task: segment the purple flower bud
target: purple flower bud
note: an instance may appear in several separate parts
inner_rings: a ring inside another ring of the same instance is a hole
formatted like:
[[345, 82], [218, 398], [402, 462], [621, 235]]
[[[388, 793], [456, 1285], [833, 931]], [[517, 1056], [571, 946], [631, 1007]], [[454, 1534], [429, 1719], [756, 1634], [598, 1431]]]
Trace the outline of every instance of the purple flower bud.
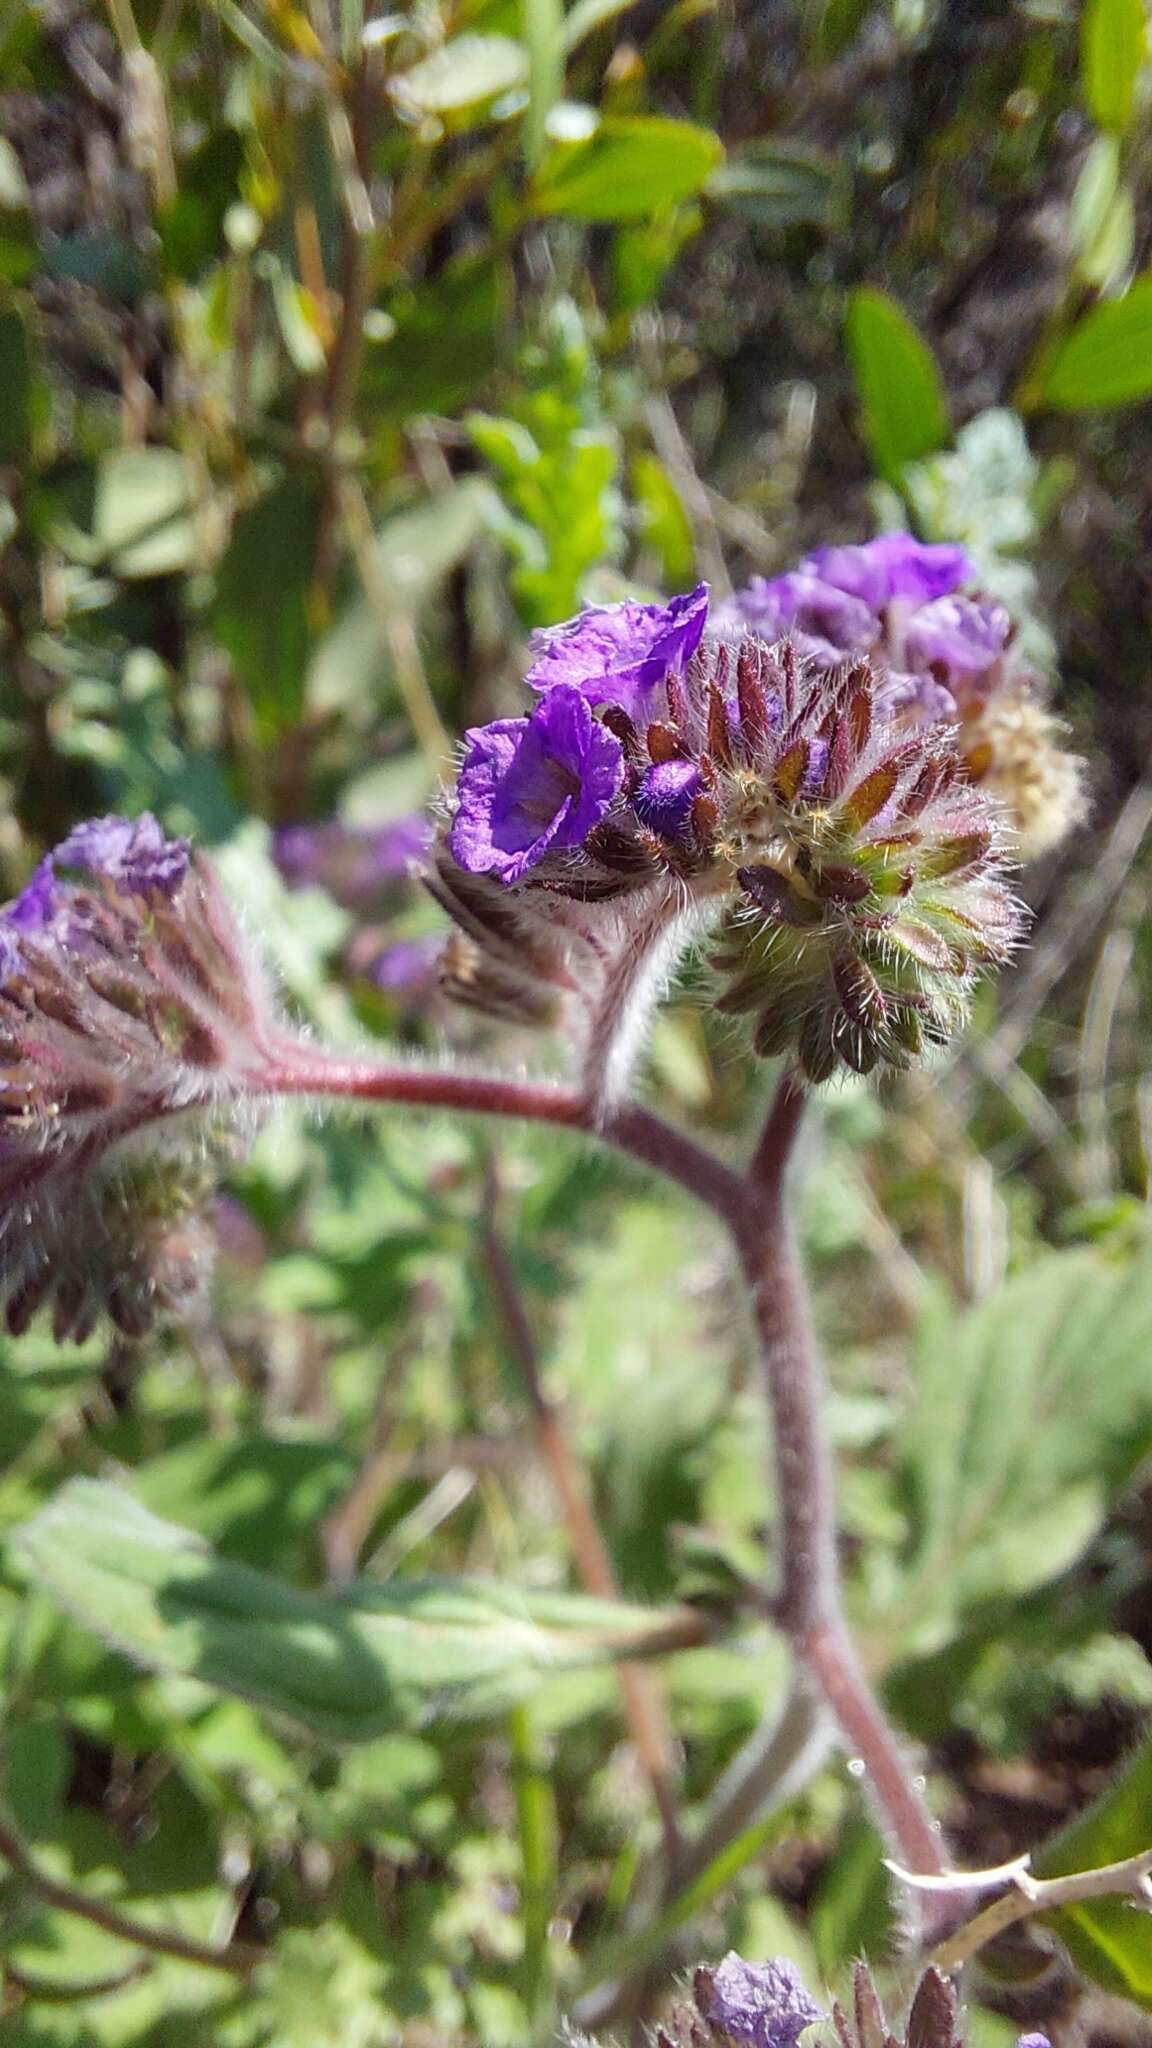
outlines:
[[55, 869], [73, 869], [93, 880], [105, 879], [124, 895], [147, 896], [155, 892], [172, 899], [188, 872], [190, 851], [187, 839], [168, 840], [154, 815], [145, 812], [136, 820], [110, 816], [80, 824], [55, 850], [51, 858]]
[[279, 828], [273, 836], [273, 854], [282, 876], [291, 887], [320, 886], [351, 911], [365, 909], [395, 883], [402, 882], [430, 850], [434, 826], [424, 813], [413, 813], [378, 827], [350, 827], [333, 820], [316, 825], [303, 824]]
[[666, 604], [642, 604], [630, 601], [615, 606], [589, 608], [568, 623], [536, 632], [531, 643], [535, 659], [526, 679], [531, 687], [543, 691], [564, 683], [578, 690], [592, 706], [613, 702], [634, 717], [644, 718], [654, 690], [670, 674], [680, 673], [700, 643], [708, 613], [708, 585], [703, 583], [689, 593], [675, 597]]
[[804, 2029], [826, 2018], [807, 1991], [794, 1965], [784, 1957], [760, 1964], [747, 1962], [731, 1951], [714, 1971], [701, 1973], [704, 1980], [698, 1995], [704, 2018], [730, 2042], [749, 2043], [754, 2048], [795, 2048]]
[[623, 755], [619, 741], [594, 719], [588, 699], [576, 688], [558, 681], [541, 696], [530, 717], [499, 721], [467, 732], [469, 750], [459, 777], [457, 810], [450, 833], [450, 848], [458, 865], [471, 874], [495, 874], [505, 885], [517, 882], [549, 853], [579, 846], [614, 801], [623, 783]]
[[379, 951], [368, 970], [370, 978], [382, 992], [406, 1003], [419, 1002], [435, 985], [444, 944], [443, 935], [427, 935], [417, 938], [395, 940]]
[[6, 924], [21, 931], [39, 931], [51, 923], [59, 908], [60, 892], [55, 875], [53, 858], [50, 854], [42, 860], [25, 888], [3, 913]]
[[963, 547], [953, 544], [923, 544], [907, 533], [886, 534], [861, 546], [826, 546], [813, 551], [800, 565], [801, 571], [811, 573], [824, 582], [858, 598], [879, 613], [892, 599], [903, 599], [917, 606], [958, 590], [964, 583], [974, 581], [978, 571]]
[[1004, 607], [990, 600], [974, 600], [953, 595], [942, 597], [918, 609], [907, 622], [904, 638], [907, 665], [917, 670], [939, 665], [956, 677], [977, 675], [992, 666], [1003, 655], [1011, 630], [1011, 619]]
[[633, 799], [633, 809], [643, 825], [667, 840], [675, 841], [686, 837], [690, 826], [693, 801], [702, 788], [701, 772], [696, 763], [688, 760], [673, 759], [655, 764], [648, 769]]
[[1041, 2032], [1029, 2032], [1017, 2038], [1016, 2048], [1051, 2048], [1049, 2038]]
[[753, 578], [747, 587], [718, 612], [718, 625], [749, 629], [768, 641], [790, 635], [804, 655], [829, 667], [866, 652], [877, 642], [882, 627], [874, 609], [863, 599], [829, 583], [802, 565], [801, 569], [772, 579]]
[[103, 1312], [127, 1335], [139, 1336], [159, 1313], [185, 1308], [206, 1278], [211, 1259], [209, 1162], [264, 1093], [287, 1043], [264, 982], [206, 865], [191, 862], [186, 841], [167, 841], [154, 818], [102, 819], [77, 828], [41, 866], [29, 887], [0, 916], [0, 1289], [9, 1330], [22, 1331], [41, 1304], [51, 1301], [55, 1335], [83, 1337]]

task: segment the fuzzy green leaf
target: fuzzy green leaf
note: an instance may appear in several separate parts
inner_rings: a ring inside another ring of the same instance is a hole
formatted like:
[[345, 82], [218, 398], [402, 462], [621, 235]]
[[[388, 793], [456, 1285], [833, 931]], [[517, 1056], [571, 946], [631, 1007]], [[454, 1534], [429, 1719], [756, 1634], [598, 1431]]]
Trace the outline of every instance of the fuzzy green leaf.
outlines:
[[483, 1717], [503, 1713], [549, 1674], [656, 1652], [679, 1642], [682, 1618], [563, 1593], [526, 1592], [494, 1583], [447, 1579], [356, 1583], [325, 1594], [308, 1592], [219, 1555], [189, 1531], [157, 1518], [116, 1485], [77, 1478], [10, 1539], [10, 1555], [30, 1579], [109, 1645], [149, 1670], [173, 1674], [249, 1700], [322, 1739], [339, 1743], [364, 1740], [436, 1717]]

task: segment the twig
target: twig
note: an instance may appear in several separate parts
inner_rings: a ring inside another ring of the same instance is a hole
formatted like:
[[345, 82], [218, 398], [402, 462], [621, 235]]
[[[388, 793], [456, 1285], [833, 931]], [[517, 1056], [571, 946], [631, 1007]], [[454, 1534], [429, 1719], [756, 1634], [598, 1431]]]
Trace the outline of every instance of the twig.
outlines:
[[1113, 1895], [1129, 1896], [1142, 1909], [1152, 1908], [1152, 1849], [1095, 1869], [1047, 1880], [1037, 1879], [1021, 1869], [1015, 1875], [1012, 1889], [939, 1945], [929, 1960], [944, 1973], [954, 1971], [1002, 1931], [1026, 1918], [1044, 1914], [1090, 1899]]
[[129, 1944], [200, 1966], [234, 1975], [247, 1976], [267, 1959], [267, 1950], [236, 1940], [222, 1947], [202, 1943], [169, 1929], [157, 1929], [54, 1879], [42, 1870], [7, 1817], [0, 1813], [0, 1854], [48, 1906], [85, 1920]]
[[[498, 1225], [500, 1185], [491, 1154], [485, 1160], [483, 1216], [479, 1236], [493, 1297], [505, 1332], [508, 1348], [531, 1408], [539, 1451], [549, 1471], [564, 1520], [577, 1569], [586, 1590], [601, 1598], [619, 1601], [620, 1591], [611, 1559], [594, 1513], [580, 1460], [566, 1428], [562, 1407], [548, 1395], [519, 1283]], [[655, 1676], [640, 1667], [622, 1664], [617, 1668], [622, 1697], [637, 1756], [649, 1780], [661, 1822], [669, 1866], [674, 1865], [681, 1849], [672, 1763], [673, 1745]]]

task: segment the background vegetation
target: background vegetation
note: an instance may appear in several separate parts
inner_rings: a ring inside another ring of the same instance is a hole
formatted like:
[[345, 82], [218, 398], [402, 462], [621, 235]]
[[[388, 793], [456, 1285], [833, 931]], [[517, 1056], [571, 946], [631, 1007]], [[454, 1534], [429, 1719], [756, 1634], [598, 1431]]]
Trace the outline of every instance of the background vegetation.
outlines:
[[[1049, 1867], [1145, 1848], [1152, 1751], [1138, 1746], [1152, 1696], [1152, 1307], [1148, 876], [1152, 481], [1152, 168], [1141, 0], [573, 0], [430, 0], [387, 15], [355, 0], [41, 2], [0, 19], [0, 894], [82, 815], [148, 807], [213, 850], [300, 1010], [327, 1031], [434, 1039], [442, 1023], [426, 983], [378, 966], [385, 949], [439, 928], [409, 883], [287, 887], [270, 832], [309, 821], [382, 825], [425, 803], [462, 728], [514, 708], [527, 631], [593, 599], [775, 572], [816, 541], [865, 538], [880, 520], [963, 541], [1016, 614], [1091, 767], [1092, 821], [1029, 878], [1037, 935], [946, 1072], [830, 1094], [807, 1160], [803, 1223], [835, 1374], [843, 1533], [856, 1624], [962, 1861], [986, 1865], [1043, 1841], [1130, 1760], [1124, 1786]], [[760, 1414], [719, 1248], [686, 1206], [570, 1140], [384, 1117], [317, 1125], [280, 1115], [224, 1198], [214, 1316], [162, 1340], [57, 1350], [38, 1328], [0, 1353], [0, 1531], [17, 1532], [70, 1479], [117, 1474], [144, 1507], [213, 1545], [219, 1600], [244, 1612], [246, 1565], [299, 1593], [300, 1661], [270, 1664], [251, 1613], [206, 1680], [140, 1564], [154, 1538], [84, 1494], [1, 1552], [2, 1796], [44, 1875], [159, 1928], [267, 1948], [257, 1971], [215, 1971], [126, 1943], [11, 1871], [2, 1885], [6, 2048], [364, 2048], [551, 2040], [560, 2009], [620, 2025], [657, 2006], [682, 1963], [736, 1948], [797, 1957], [814, 1987], [895, 1943], [883, 1848], [851, 1775], [827, 1755], [683, 1881], [660, 1884], [661, 1822], [628, 1738], [613, 1670], [572, 1671], [530, 1688], [530, 1655], [474, 1612], [465, 1648], [398, 1658], [396, 1711], [383, 1733], [309, 1662], [310, 1593], [339, 1577], [477, 1573], [548, 1595], [578, 1582], [541, 1439], [561, 1401], [621, 1594], [661, 1609], [723, 1600], [762, 1565], [767, 1499]], [[702, 1827], [720, 1776], [785, 1693], [786, 1657], [766, 1624], [651, 1666], [673, 1746], [681, 1826]], [[1082, 1909], [1059, 1929], [1093, 1989], [1059, 1984], [1045, 2019], [1057, 2037], [1148, 2033], [1152, 1923], [1119, 1903]], [[675, 1112], [737, 1142], [764, 1090], [737, 1039], [677, 1001], [657, 1027], [651, 1078]], [[511, 1342], [499, 1275], [513, 1280], [532, 1346]]]

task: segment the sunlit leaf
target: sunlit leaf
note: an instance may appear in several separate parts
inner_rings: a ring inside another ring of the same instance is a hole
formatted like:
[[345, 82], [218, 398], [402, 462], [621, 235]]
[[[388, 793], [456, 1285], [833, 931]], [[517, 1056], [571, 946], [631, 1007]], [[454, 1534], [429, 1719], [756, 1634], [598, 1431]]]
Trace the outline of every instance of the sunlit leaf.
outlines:
[[894, 300], [883, 291], [865, 286], [851, 294], [847, 322], [847, 343], [860, 398], [864, 429], [878, 469], [887, 480], [897, 481], [902, 467], [947, 444], [951, 434], [948, 404], [942, 381], [931, 352]]
[[1081, 81], [1089, 111], [1101, 127], [1117, 134], [1123, 133], [1131, 121], [1139, 72], [1146, 53], [1147, 35], [1144, 0], [1086, 0], [1081, 18]]
[[535, 210], [542, 214], [559, 214], [591, 223], [644, 219], [655, 209], [699, 193], [723, 159], [723, 146], [713, 132], [686, 122], [643, 117], [613, 117], [603, 120], [593, 135], [581, 141], [553, 143], [541, 165], [531, 193]]
[[[1152, 1740], [1144, 1740], [1099, 1799], [1046, 1844], [1033, 1859], [1037, 1876], [1048, 1878], [1096, 1868], [1152, 1849]], [[1106, 1989], [1152, 2009], [1152, 1916], [1134, 1909], [1130, 1900], [1116, 1896], [1083, 1901], [1048, 1916], [1083, 1972]]]
[[1143, 272], [1122, 298], [1099, 304], [1087, 312], [1048, 358], [1039, 378], [1036, 395], [1040, 403], [1065, 411], [1090, 410], [1133, 402], [1152, 394], [1152, 272]]
[[392, 79], [390, 89], [399, 106], [418, 114], [448, 114], [486, 102], [528, 82], [529, 56], [523, 45], [507, 36], [467, 34], [452, 38], [430, 56]]
[[361, 1741], [438, 1715], [480, 1717], [502, 1713], [550, 1673], [656, 1652], [684, 1640], [683, 1618], [561, 1593], [522, 1592], [505, 1584], [446, 1579], [354, 1583], [324, 1595], [308, 1593], [242, 1564], [221, 1558], [196, 1536], [152, 1515], [121, 1489], [104, 1481], [74, 1480], [10, 1540], [10, 1554], [31, 1579], [102, 1640], [149, 1670], [180, 1675], [249, 1700], [327, 1740]]

